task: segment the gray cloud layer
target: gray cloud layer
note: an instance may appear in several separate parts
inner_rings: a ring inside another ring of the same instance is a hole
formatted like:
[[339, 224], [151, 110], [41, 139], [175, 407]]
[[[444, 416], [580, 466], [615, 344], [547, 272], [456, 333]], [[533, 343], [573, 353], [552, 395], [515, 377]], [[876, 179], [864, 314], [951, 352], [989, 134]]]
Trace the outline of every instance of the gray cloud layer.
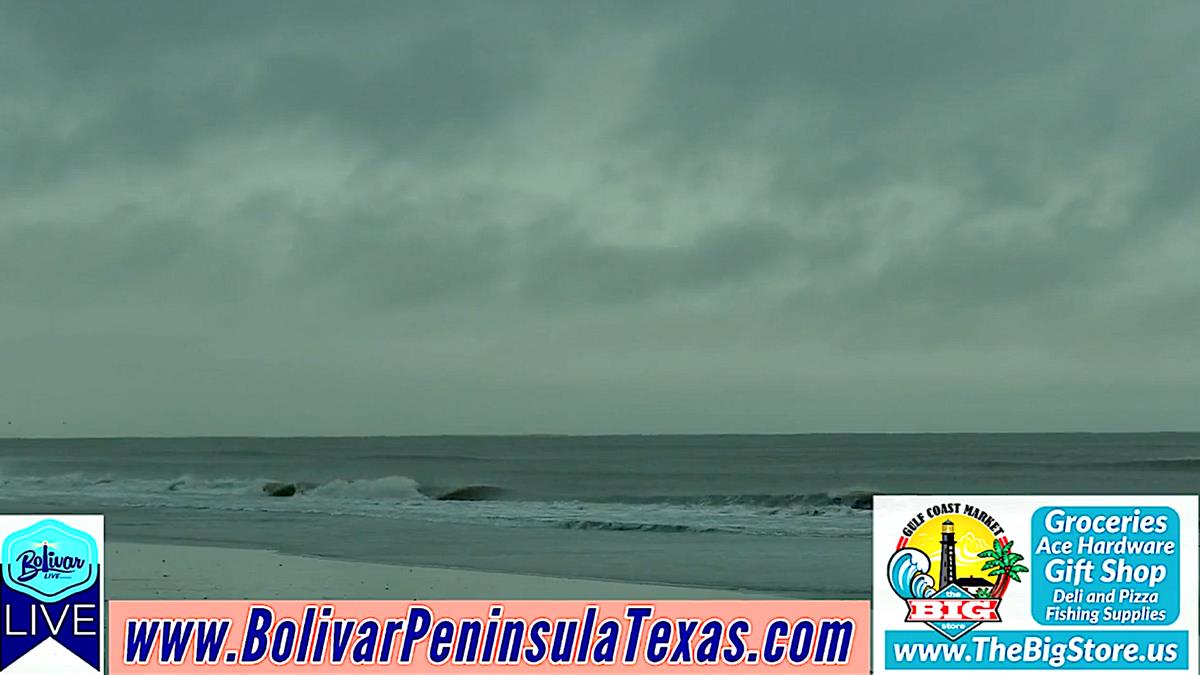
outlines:
[[10, 2], [0, 5], [0, 329], [0, 422], [10, 434], [354, 433], [1168, 429], [1199, 428], [1200, 372], [1200, 204], [1193, 185], [1200, 172], [1200, 50], [1194, 38], [1200, 11], [1194, 3], [798, 3], [749, 3], [308, 3]]

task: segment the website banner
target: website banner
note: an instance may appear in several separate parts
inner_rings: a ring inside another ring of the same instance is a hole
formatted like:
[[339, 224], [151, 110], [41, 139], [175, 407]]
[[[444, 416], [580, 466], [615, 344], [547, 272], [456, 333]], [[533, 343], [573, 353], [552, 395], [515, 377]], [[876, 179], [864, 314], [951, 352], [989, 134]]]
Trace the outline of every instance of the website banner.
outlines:
[[321, 672], [355, 668], [429, 673], [446, 666], [484, 672], [542, 667], [588, 671], [644, 672], [647, 667], [663, 667], [683, 673], [735, 667], [748, 670], [784, 667], [796, 672], [866, 672], [868, 668], [869, 604], [865, 601], [760, 601], [447, 601], [425, 602], [364, 601], [112, 601], [109, 606], [110, 674], [274, 671]]
[[873, 515], [874, 672], [1056, 672], [1159, 671], [1197, 673], [1198, 543], [1197, 496], [876, 496]]

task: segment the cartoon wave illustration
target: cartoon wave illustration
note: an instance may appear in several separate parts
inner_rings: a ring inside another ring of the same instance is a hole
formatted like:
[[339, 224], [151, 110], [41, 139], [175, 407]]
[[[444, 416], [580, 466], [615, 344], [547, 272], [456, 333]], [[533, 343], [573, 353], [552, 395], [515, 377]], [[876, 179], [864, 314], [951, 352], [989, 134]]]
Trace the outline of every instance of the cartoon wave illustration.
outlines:
[[889, 583], [894, 592], [903, 599], [922, 598], [930, 597], [935, 593], [934, 580], [930, 574], [931, 562], [928, 556], [922, 550], [911, 548], [903, 548], [896, 551], [889, 560], [887, 571]]

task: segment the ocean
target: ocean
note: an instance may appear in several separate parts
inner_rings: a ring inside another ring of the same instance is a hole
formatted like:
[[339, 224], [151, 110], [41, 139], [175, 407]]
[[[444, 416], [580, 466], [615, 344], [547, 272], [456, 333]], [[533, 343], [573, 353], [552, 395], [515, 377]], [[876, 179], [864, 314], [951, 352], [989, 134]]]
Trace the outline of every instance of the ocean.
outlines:
[[485, 437], [0, 439], [0, 513], [103, 512], [109, 539], [272, 549], [282, 552], [357, 560], [733, 589], [804, 598], [863, 598], [868, 597], [871, 497], [875, 493], [1056, 494], [1195, 493], [1200, 485], [1200, 433], [1154, 434], [900, 434], [640, 436], [519, 436]]

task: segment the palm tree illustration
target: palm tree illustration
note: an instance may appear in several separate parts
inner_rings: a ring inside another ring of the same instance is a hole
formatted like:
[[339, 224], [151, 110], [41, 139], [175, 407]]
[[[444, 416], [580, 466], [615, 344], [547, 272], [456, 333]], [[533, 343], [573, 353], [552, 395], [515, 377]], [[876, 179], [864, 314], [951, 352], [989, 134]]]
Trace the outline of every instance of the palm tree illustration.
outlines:
[[980, 557], [988, 559], [981, 568], [988, 571], [988, 576], [997, 577], [992, 587], [981, 589], [977, 595], [981, 597], [993, 597], [998, 598], [1003, 595], [1010, 581], [1021, 582], [1020, 574], [1030, 572], [1026, 566], [1019, 564], [1023, 556], [1011, 551], [1013, 544], [1012, 540], [1002, 545], [996, 538], [991, 549], [980, 552]]

